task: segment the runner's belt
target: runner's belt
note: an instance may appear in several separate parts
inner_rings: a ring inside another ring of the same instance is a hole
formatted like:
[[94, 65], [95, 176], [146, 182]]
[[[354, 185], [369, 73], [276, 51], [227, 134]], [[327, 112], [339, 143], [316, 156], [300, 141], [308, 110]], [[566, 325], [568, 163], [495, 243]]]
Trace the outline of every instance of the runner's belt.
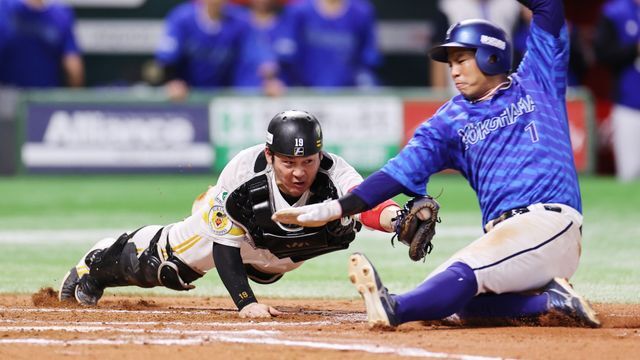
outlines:
[[[527, 213], [531, 211], [528, 207], [523, 207], [521, 208], [517, 208], [509, 210], [503, 213], [498, 217], [491, 221], [493, 227], [494, 227], [501, 222], [506, 220], [516, 215]], [[551, 211], [560, 213], [562, 210], [559, 206], [544, 205], [544, 210]]]

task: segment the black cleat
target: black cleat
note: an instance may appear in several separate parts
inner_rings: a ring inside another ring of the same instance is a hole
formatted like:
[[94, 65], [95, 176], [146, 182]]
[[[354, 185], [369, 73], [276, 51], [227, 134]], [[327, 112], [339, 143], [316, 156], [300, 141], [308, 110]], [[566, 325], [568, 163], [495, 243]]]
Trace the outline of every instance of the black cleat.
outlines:
[[374, 267], [364, 254], [358, 253], [351, 254], [349, 265], [349, 277], [351, 282], [355, 285], [357, 290], [364, 300], [369, 324], [372, 327], [380, 326], [385, 327], [394, 327], [400, 324], [395, 314], [395, 310], [396, 302], [383, 285]]
[[67, 273], [63, 279], [60, 286], [59, 291], [58, 297], [60, 301], [74, 301], [75, 299], [76, 288], [79, 282], [79, 278], [78, 273], [76, 267], [72, 267]]
[[556, 311], [565, 315], [576, 321], [579, 325], [584, 327], [599, 328], [601, 324], [597, 317], [597, 315], [588, 302], [574, 290], [570, 284], [564, 278], [555, 278], [544, 287], [543, 292], [548, 294], [549, 298], [549, 307], [550, 311]]
[[78, 285], [75, 290], [75, 298], [80, 304], [88, 306], [92, 306], [96, 305], [99, 300], [103, 295], [104, 291], [104, 287], [99, 284], [90, 274], [84, 274], [80, 279]]

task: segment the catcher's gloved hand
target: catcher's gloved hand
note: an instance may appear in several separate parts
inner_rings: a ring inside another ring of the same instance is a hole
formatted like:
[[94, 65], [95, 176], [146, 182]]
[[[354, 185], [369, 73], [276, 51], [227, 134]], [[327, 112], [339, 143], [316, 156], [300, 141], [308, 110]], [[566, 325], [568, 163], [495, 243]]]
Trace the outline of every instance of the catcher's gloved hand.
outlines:
[[422, 259], [431, 252], [433, 246], [431, 242], [435, 232], [435, 227], [436, 223], [441, 221], [438, 217], [439, 205], [437, 201], [429, 196], [425, 196], [412, 199], [406, 203], [403, 209], [397, 212], [398, 216], [392, 220], [395, 221], [395, 234], [391, 241], [393, 246], [393, 238], [397, 237], [400, 242], [409, 246], [409, 256], [414, 262]]

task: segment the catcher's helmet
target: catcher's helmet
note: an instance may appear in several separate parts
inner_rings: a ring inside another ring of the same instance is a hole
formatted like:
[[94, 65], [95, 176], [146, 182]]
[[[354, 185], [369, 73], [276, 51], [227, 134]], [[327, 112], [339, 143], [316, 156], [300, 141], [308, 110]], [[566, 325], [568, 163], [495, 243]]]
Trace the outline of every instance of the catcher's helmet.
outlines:
[[322, 147], [322, 132], [321, 127], [316, 117], [306, 111], [290, 110], [276, 114], [268, 125], [267, 134], [267, 146], [272, 152], [288, 156], [308, 156], [320, 152]]
[[488, 21], [477, 19], [472, 19], [459, 22], [451, 26], [447, 32], [445, 43], [434, 47], [430, 50], [430, 55], [433, 60], [441, 62], [448, 62], [447, 48], [452, 47], [459, 47], [472, 49], [476, 49], [475, 57], [479, 68], [484, 73], [488, 75], [506, 74], [510, 72], [512, 61], [512, 46], [506, 34], [502, 29]]

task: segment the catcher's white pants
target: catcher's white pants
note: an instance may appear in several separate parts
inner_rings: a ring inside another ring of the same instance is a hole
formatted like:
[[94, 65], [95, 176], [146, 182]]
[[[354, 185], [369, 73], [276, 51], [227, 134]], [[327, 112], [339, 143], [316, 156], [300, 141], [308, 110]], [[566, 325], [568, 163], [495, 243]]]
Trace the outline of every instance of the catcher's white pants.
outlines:
[[[173, 253], [195, 271], [203, 275], [215, 266], [213, 258], [213, 240], [191, 236], [180, 241], [172, 242]], [[254, 248], [246, 242], [242, 242], [240, 249], [243, 263], [250, 264], [259, 271], [274, 274], [284, 273], [298, 268], [303, 262], [294, 262], [289, 258], [280, 259], [267, 250]], [[142, 227], [129, 241], [135, 243], [138, 257], [149, 246], [152, 239], [161, 226], [157, 225]], [[116, 240], [115, 238], [104, 238], [96, 243], [79, 261], [76, 266], [79, 276], [89, 272], [84, 260], [87, 254], [96, 249], [105, 249], [112, 245]], [[162, 261], [167, 259], [166, 248], [167, 235], [170, 231], [169, 227], [165, 227], [158, 243], [158, 252]]]
[[[582, 215], [571, 207], [560, 204], [535, 204], [528, 207], [529, 212], [511, 217], [493, 227], [491, 221], [487, 226], [487, 233], [456, 253], [448, 260], [432, 272], [427, 279], [449, 267], [452, 263], [459, 262], [467, 264], [474, 270], [478, 285], [477, 294], [494, 293], [519, 292], [541, 288], [555, 277], [569, 278], [576, 272], [581, 252], [581, 236]], [[561, 207], [560, 213], [543, 209], [545, 205]]]

